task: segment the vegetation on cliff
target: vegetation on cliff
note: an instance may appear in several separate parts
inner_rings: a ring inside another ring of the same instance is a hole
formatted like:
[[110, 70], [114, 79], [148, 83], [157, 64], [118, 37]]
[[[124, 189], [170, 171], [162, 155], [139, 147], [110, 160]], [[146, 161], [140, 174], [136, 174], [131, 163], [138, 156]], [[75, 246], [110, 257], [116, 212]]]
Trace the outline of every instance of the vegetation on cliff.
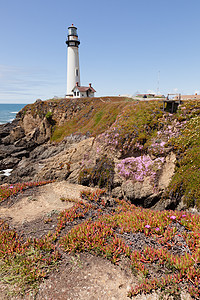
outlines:
[[[176, 113], [163, 112], [163, 106], [162, 101], [139, 101], [123, 97], [105, 97], [101, 98], [67, 99], [56, 99], [45, 101], [37, 101], [33, 105], [29, 105], [22, 110], [19, 115], [22, 119], [29, 111], [35, 118], [39, 116], [42, 118], [46, 117], [50, 124], [52, 133], [51, 138], [51, 142], [59, 142], [71, 135], [85, 135], [95, 137], [96, 146], [96, 153], [98, 153], [98, 161], [104, 159], [106, 148], [108, 152], [118, 153], [117, 156], [121, 161], [116, 167], [120, 176], [127, 180], [142, 180], [147, 174], [151, 177], [155, 187], [161, 170], [167, 155], [172, 151], [176, 154], [177, 160], [175, 173], [165, 197], [173, 199], [175, 208], [182, 199], [187, 207], [194, 206], [200, 207], [200, 196], [199, 192], [200, 180], [199, 174], [200, 164], [199, 158], [200, 140], [199, 118], [200, 104], [198, 100], [189, 101], [185, 101], [180, 105]], [[99, 166], [94, 167], [90, 165], [90, 157], [87, 162], [81, 168], [79, 176], [79, 182], [90, 184], [97, 184], [101, 187], [107, 187], [109, 181], [102, 178], [99, 180], [94, 179], [94, 168], [97, 175]], [[112, 170], [107, 167], [105, 163], [101, 167], [101, 173], [110, 178], [112, 177]]]
[[[200, 101], [184, 101], [173, 114], [162, 111], [162, 102], [156, 101], [138, 101], [118, 97], [114, 98], [84, 99], [62, 99], [37, 102], [24, 108], [18, 115], [22, 122], [26, 115], [30, 114], [35, 118], [46, 118], [52, 132], [51, 141], [55, 143], [61, 141], [70, 135], [82, 135], [95, 137], [91, 144], [92, 153], [88, 151], [82, 161], [77, 162], [80, 166], [78, 176], [79, 183], [101, 187], [107, 189], [94, 192], [82, 191], [83, 202], [67, 199], [59, 199], [63, 201], [75, 201], [74, 206], [58, 215], [41, 221], [46, 224], [55, 222], [48, 234], [39, 235], [41, 228], [36, 233], [36, 238], [31, 238], [9, 226], [4, 220], [0, 220], [0, 268], [1, 282], [8, 285], [10, 291], [23, 294], [29, 290], [37, 287], [62, 260], [63, 251], [69, 254], [74, 253], [86, 252], [104, 257], [115, 264], [120, 264], [123, 260], [127, 261], [133, 273], [138, 279], [138, 285], [131, 288], [129, 292], [129, 298], [142, 293], [148, 294], [155, 290], [179, 297], [181, 289], [187, 291], [195, 299], [199, 298], [200, 274], [199, 270], [200, 256], [199, 245], [200, 219], [198, 214], [192, 214], [183, 210], [179, 211], [165, 210], [159, 212], [135, 206], [129, 202], [110, 196], [114, 183], [114, 178], [116, 174], [125, 181], [141, 183], [148, 175], [155, 190], [160, 173], [168, 155], [172, 152], [176, 154], [176, 165], [175, 172], [167, 189], [163, 194], [163, 200], [168, 199], [172, 200], [171, 208], [176, 208], [180, 202], [184, 202], [187, 207], [195, 207], [200, 208], [200, 114]], [[44, 184], [48, 182], [32, 182], [0, 186], [0, 201], [6, 203], [6, 199], [27, 188]], [[66, 165], [67, 174], [71, 172], [71, 161], [58, 162], [61, 173]]]
[[200, 208], [200, 106], [198, 102], [185, 102], [179, 109], [177, 113], [177, 118], [181, 120], [184, 124], [179, 136], [177, 138], [173, 138], [169, 141], [169, 145], [172, 146], [177, 156], [176, 171], [174, 175], [168, 188], [168, 195], [172, 198], [176, 199], [177, 203], [183, 197], [184, 202], [190, 207], [196, 206]]
[[114, 162], [106, 156], [102, 157], [96, 161], [96, 164], [94, 168], [85, 167], [80, 171], [79, 176], [79, 183], [83, 185], [88, 185], [93, 184], [94, 186], [98, 186], [101, 188], [105, 188], [109, 191], [110, 191], [113, 185], [114, 169]]

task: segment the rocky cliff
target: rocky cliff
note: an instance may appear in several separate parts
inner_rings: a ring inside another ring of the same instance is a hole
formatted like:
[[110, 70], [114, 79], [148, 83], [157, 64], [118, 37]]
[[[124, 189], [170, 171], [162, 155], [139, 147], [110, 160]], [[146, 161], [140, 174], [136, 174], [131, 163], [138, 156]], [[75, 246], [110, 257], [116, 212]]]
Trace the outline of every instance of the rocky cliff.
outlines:
[[162, 110], [162, 102], [156, 101], [141, 102], [121, 97], [106, 98], [62, 99], [43, 101], [39, 100], [34, 103], [23, 108], [17, 115], [15, 121], [0, 126], [0, 170], [14, 169], [9, 177], [1, 175], [1, 183], [13, 183], [23, 181], [36, 181], [46, 179], [64, 180], [75, 183], [105, 188], [115, 197], [124, 197], [138, 205], [162, 209], [167, 208], [185, 208], [189, 206], [200, 207], [200, 196], [197, 187], [199, 183], [199, 132], [200, 124], [199, 119], [200, 103], [196, 101], [187, 101], [180, 105], [174, 114]]

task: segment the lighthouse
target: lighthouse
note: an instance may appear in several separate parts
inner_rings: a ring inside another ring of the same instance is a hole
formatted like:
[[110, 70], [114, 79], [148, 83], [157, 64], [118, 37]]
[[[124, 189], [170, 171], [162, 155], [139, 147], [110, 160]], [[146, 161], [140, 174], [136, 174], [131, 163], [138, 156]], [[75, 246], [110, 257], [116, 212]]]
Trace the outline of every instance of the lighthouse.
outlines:
[[76, 85], [77, 83], [80, 87], [80, 77], [79, 58], [79, 46], [80, 42], [78, 38], [77, 29], [73, 24], [72, 25], [68, 27], [68, 36], [66, 41], [67, 47], [68, 45], [67, 58], [67, 97], [73, 97], [73, 93], [72, 90]]
[[67, 38], [66, 43], [68, 47], [67, 56], [67, 92], [66, 97], [74, 97], [78, 98], [85, 97], [94, 97], [95, 92], [96, 92], [94, 88], [93, 88], [89, 82], [89, 86], [81, 86], [80, 83], [80, 78], [79, 57], [79, 46], [80, 42], [78, 38], [77, 29], [72, 23], [72, 25], [68, 27], [68, 34]]

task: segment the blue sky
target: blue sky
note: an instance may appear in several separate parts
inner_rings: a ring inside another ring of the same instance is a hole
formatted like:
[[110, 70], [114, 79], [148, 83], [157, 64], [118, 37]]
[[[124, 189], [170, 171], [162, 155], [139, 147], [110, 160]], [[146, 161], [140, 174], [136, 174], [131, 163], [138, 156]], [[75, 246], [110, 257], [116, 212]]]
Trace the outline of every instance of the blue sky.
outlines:
[[180, 92], [184, 94], [192, 94], [200, 91], [200, 45], [199, 32], [200, 23], [199, 18], [200, 0], [103, 0], [99, 1], [83, 0], [70, 1], [66, 0], [1, 0], [0, 5], [1, 16], [0, 21], [0, 103], [31, 103], [39, 98], [43, 100], [56, 96], [61, 97], [66, 94], [66, 86], [67, 76], [66, 72], [67, 50], [65, 42], [67, 35], [67, 29], [72, 23], [78, 27], [78, 33], [81, 43], [79, 49], [80, 62], [81, 84], [86, 86], [91, 81], [97, 92], [97, 96], [133, 94], [137, 92], [157, 92], [158, 88], [161, 93]]

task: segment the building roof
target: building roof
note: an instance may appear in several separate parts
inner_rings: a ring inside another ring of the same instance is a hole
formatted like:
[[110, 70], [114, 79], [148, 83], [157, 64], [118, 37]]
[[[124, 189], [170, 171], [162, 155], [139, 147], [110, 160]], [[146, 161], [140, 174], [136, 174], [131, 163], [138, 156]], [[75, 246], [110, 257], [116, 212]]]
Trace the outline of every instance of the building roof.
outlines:
[[72, 91], [76, 88], [81, 92], [85, 92], [89, 90], [93, 91], [91, 92], [95, 92], [97, 91], [90, 86], [88, 87], [82, 86], [78, 86], [76, 85], [72, 90]]
[[196, 95], [181, 95], [181, 100], [195, 100], [195, 99], [199, 100], [200, 99], [200, 95], [194, 94]]
[[[197, 94], [193, 95], [183, 95], [179, 94], [181, 95], [177, 95], [173, 98], [176, 100], [178, 99], [183, 100], [200, 100], [200, 95]], [[172, 93], [171, 95], [173, 95]]]

